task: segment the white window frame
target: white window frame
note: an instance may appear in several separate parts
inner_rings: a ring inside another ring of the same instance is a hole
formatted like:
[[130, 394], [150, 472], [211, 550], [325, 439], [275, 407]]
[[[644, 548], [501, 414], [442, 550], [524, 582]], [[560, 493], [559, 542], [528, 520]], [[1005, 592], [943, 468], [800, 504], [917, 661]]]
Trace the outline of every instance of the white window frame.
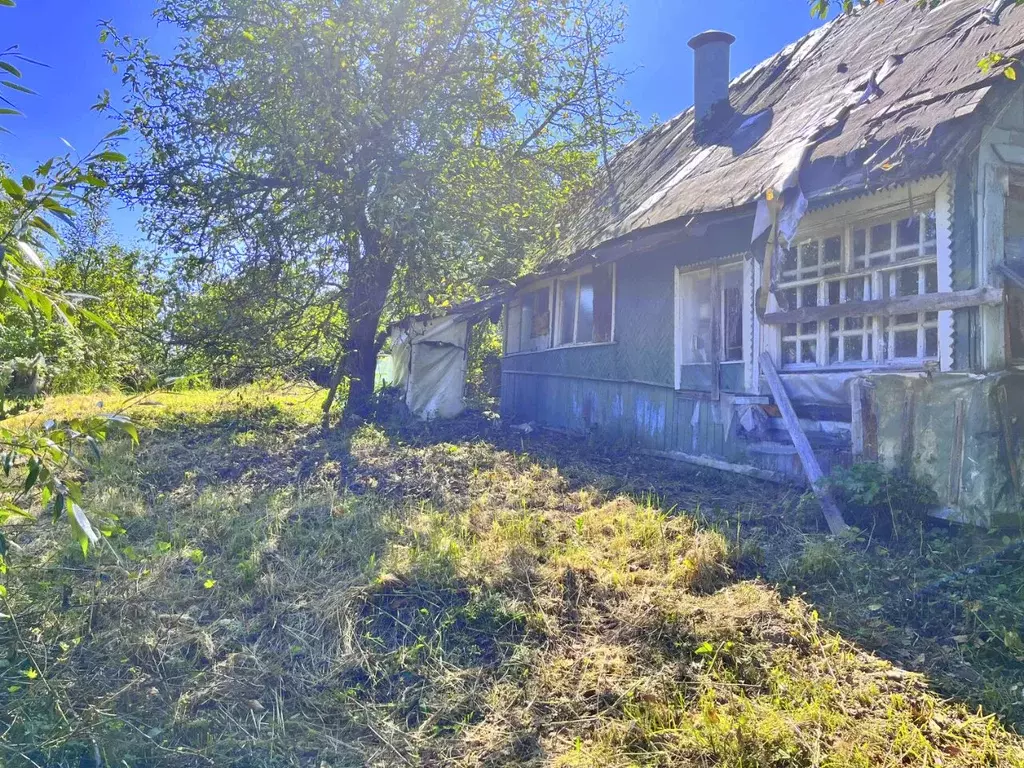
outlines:
[[[743, 390], [750, 391], [753, 322], [753, 269], [750, 260], [727, 257], [721, 261], [682, 266], [674, 269], [674, 290], [673, 325], [674, 347], [674, 389], [703, 397], [717, 397], [720, 393], [720, 366], [724, 364], [743, 366]], [[709, 340], [714, 351], [714, 357], [712, 361], [712, 387], [708, 390], [682, 388], [682, 371], [684, 354], [682, 332], [682, 313], [687, 301], [683, 284], [694, 275], [703, 272], [711, 272], [711, 289], [717, 293], [712, 308], [713, 338]], [[735, 271], [739, 273], [741, 284], [741, 340], [743, 352], [740, 360], [725, 360], [724, 289], [720, 274], [725, 271]]]
[[[506, 357], [514, 355], [539, 353], [552, 348], [553, 329], [555, 280], [548, 279], [536, 283], [517, 292], [514, 298], [505, 305], [504, 316], [504, 337], [503, 352]], [[546, 335], [547, 345], [539, 349], [522, 349], [522, 312], [523, 300], [525, 296], [544, 289], [548, 288], [548, 330]], [[510, 318], [512, 306], [519, 306], [519, 322], [515, 331], [519, 340], [515, 351], [509, 351], [509, 344], [512, 333]]]
[[[828, 305], [829, 285], [840, 280], [840, 303], [844, 302], [851, 280], [863, 279], [870, 294], [863, 299], [881, 299], [885, 294], [893, 296], [898, 271], [915, 267], [918, 271], [918, 294], [950, 291], [949, 280], [948, 180], [937, 186], [880, 194], [808, 216], [794, 242], [800, 244], [813, 240], [819, 241], [819, 275], [804, 277], [815, 268], [805, 266], [798, 255], [796, 279], [780, 283], [770, 299], [768, 312], [786, 311], [777, 294], [796, 290], [798, 309], [804, 302], [803, 290], [814, 285], [816, 306]], [[849, 315], [837, 318], [839, 329], [831, 330], [829, 320], [819, 320], [814, 331], [797, 324], [796, 333], [788, 333], [785, 325], [764, 326], [763, 344], [772, 354], [781, 370], [823, 372], [880, 368], [921, 368], [936, 361], [944, 371], [951, 365], [951, 312], [942, 311], [930, 316], [918, 312], [917, 322], [903, 326], [896, 325], [896, 316]], [[912, 209], [920, 218], [917, 244], [911, 246], [897, 246], [897, 222], [908, 217]], [[844, 337], [861, 336], [865, 346], [869, 332], [872, 338], [871, 356], [864, 360], [845, 360]], [[895, 358], [895, 332], [917, 330], [916, 356]], [[841, 237], [842, 248], [839, 271], [831, 270], [825, 275], [824, 241], [837, 236]], [[889, 248], [870, 251], [871, 228], [886, 223], [890, 228]], [[856, 258], [853, 253], [854, 230], [865, 230], [865, 256]], [[926, 238], [925, 214], [934, 210], [935, 239]], [[802, 342], [814, 340], [814, 361], [802, 360]], [[795, 343], [797, 362], [785, 362], [784, 342]], [[864, 329], [846, 328], [846, 317], [864, 317]], [[839, 338], [837, 361], [830, 362], [830, 339]], [[934, 354], [926, 355], [926, 342], [930, 332], [936, 336]], [[931, 268], [935, 270], [933, 290], [926, 291], [925, 281]], [[896, 257], [916, 249], [918, 256], [900, 261]], [[870, 265], [871, 257], [877, 258], [887, 253], [886, 262]]]
[[[555, 279], [552, 294], [554, 298], [554, 309], [552, 313], [551, 348], [556, 349], [571, 347], [582, 347], [616, 343], [617, 267], [617, 262], [610, 262], [602, 266], [608, 266], [611, 270], [612, 285], [611, 298], [611, 322], [610, 337], [608, 341], [588, 341], [580, 342], [576, 341], [578, 332], [580, 283], [581, 277], [592, 273], [596, 267], [589, 267]], [[562, 325], [562, 308], [561, 297], [562, 285], [575, 281], [575, 293], [572, 341], [568, 342], [560, 342], [559, 335]]]

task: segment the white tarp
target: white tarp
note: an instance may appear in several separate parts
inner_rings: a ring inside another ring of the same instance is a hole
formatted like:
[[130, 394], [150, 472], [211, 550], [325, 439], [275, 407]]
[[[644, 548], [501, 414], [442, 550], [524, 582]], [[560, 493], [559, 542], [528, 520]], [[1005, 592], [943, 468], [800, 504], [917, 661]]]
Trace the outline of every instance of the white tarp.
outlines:
[[392, 365], [394, 384], [404, 388], [406, 405], [415, 416], [425, 419], [450, 418], [459, 415], [464, 409], [464, 392], [467, 364], [468, 322], [451, 316], [427, 320], [415, 320], [408, 328], [396, 328], [392, 335]]

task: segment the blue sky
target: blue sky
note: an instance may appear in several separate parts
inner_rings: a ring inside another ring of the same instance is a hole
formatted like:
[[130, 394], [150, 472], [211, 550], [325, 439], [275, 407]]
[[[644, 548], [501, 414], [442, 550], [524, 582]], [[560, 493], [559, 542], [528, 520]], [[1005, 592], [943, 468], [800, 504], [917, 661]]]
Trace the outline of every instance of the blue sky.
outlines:
[[[15, 9], [0, 8], [0, 47], [18, 43], [23, 54], [47, 63], [47, 68], [23, 66], [24, 82], [40, 95], [18, 97], [17, 102], [26, 118], [5, 118], [4, 126], [16, 133], [16, 139], [0, 134], [0, 156], [22, 173], [51, 156], [66, 151], [62, 137], [84, 152], [114, 126], [106, 118], [88, 109], [106, 87], [116, 97], [120, 81], [104, 60], [98, 24], [101, 19], [112, 19], [122, 32], [154, 38], [163, 51], [173, 47], [173, 31], [157, 27], [151, 16], [152, 0], [18, 0]], [[692, 35], [709, 28], [725, 29], [738, 38], [732, 49], [733, 76], [770, 55], [816, 26], [805, 0], [774, 0], [766, 4], [754, 4], [747, 0], [631, 0], [625, 43], [615, 54], [614, 65], [633, 70], [624, 93], [646, 122], [654, 114], [665, 120], [692, 103], [692, 52], [685, 43]], [[111, 213], [115, 228], [124, 241], [135, 242], [142, 238], [135, 225], [137, 213], [116, 208]]]

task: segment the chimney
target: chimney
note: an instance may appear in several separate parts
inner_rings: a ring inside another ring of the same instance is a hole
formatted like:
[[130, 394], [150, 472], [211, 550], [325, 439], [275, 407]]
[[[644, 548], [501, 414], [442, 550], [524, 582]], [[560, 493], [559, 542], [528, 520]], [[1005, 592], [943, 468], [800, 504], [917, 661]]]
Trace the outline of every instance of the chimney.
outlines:
[[698, 128], [722, 101], [728, 105], [728, 86], [730, 78], [730, 46], [735, 40], [734, 36], [724, 31], [710, 30], [701, 33], [690, 39], [688, 44], [694, 51], [694, 97], [695, 117]]

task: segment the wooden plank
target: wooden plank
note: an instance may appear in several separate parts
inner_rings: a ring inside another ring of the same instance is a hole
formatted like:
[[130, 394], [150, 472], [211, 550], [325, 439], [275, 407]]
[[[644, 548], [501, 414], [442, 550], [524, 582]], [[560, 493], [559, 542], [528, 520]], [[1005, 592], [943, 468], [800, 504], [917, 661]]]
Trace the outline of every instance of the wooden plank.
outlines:
[[947, 498], [949, 506], [956, 506], [959, 502], [962, 481], [965, 441], [966, 400], [961, 397], [955, 401], [953, 420], [953, 438], [950, 457], [948, 480]]
[[763, 352], [760, 357], [762, 372], [766, 379], [800, 459], [805, 473], [813, 491], [820, 501], [827, 523], [832, 534], [837, 535], [849, 529], [829, 492], [821, 484], [823, 473], [806, 436], [802, 429], [789, 397], [784, 388], [782, 381], [768, 352]]
[[851, 450], [855, 461], [861, 461], [864, 454], [864, 425], [863, 402], [863, 380], [859, 378], [853, 378], [850, 383], [851, 409]]
[[783, 473], [746, 465], [728, 462], [708, 456], [691, 454], [679, 451], [665, 451], [641, 449], [638, 453], [685, 462], [696, 465], [734, 473], [762, 480], [783, 484], [788, 484], [794, 481]]
[[764, 317], [764, 324], [775, 325], [825, 320], [839, 317], [865, 315], [884, 316], [907, 313], [952, 310], [978, 306], [1000, 306], [1004, 300], [1004, 288], [987, 286], [979, 288], [958, 291], [907, 296], [878, 300], [860, 301], [831, 305], [802, 307], [798, 309], [768, 313]]
[[1019, 470], [1017, 462], [1016, 448], [1012, 432], [1012, 420], [1008, 406], [1006, 389], [1005, 385], [1001, 385], [996, 388], [996, 392], [1001, 425], [1001, 430], [1007, 457], [1008, 466], [1015, 494], [1019, 495], [1021, 491]]

